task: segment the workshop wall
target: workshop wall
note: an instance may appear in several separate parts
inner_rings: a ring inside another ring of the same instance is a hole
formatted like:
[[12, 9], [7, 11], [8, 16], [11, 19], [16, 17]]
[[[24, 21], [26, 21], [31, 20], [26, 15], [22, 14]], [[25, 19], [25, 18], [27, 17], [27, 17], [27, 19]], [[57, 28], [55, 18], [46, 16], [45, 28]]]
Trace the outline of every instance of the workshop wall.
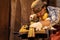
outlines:
[[10, 13], [10, 0], [0, 0], [0, 40], [8, 40], [9, 38], [9, 28], [10, 28], [9, 24], [10, 22], [9, 21], [10, 17], [9, 13], [10, 15], [9, 11]]
[[31, 5], [31, 3], [35, 0], [12, 0], [11, 3], [11, 26], [10, 30], [11, 28], [10, 35], [10, 40], [21, 40], [19, 39], [21, 38], [17, 37], [18, 36], [13, 34], [14, 32], [18, 32], [22, 25], [27, 24], [29, 24], [29, 16], [31, 13], [31, 7], [30, 9]]

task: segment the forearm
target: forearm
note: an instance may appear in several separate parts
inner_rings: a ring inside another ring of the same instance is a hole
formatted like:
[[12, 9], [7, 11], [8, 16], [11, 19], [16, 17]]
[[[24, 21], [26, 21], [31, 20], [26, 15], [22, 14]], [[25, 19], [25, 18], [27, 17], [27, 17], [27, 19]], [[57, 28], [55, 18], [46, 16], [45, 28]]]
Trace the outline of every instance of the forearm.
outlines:
[[44, 26], [49, 26], [51, 22], [49, 21], [51, 20], [43, 20], [45, 21], [41, 21], [41, 24]]

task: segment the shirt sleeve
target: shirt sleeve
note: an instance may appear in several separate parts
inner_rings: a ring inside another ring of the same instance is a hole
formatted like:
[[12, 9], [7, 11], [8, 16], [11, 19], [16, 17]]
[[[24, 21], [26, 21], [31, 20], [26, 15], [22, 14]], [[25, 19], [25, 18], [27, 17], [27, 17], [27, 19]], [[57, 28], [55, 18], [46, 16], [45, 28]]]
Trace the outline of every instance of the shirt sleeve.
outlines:
[[52, 24], [56, 23], [57, 19], [58, 21], [58, 17], [57, 13], [58, 15], [58, 10], [54, 7], [50, 7], [52, 6], [48, 7], [49, 15], [49, 20], [50, 20]]

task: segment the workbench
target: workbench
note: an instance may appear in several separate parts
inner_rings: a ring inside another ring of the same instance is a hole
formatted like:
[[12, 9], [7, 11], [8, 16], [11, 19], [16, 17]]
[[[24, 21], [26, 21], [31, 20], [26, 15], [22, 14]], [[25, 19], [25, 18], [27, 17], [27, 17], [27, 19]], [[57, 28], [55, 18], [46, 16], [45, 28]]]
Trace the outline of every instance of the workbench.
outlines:
[[35, 31], [35, 29], [31, 27], [30, 29], [27, 25], [23, 25], [19, 31], [20, 36], [18, 36], [24, 39], [25, 38], [31, 39], [38, 38], [42, 38], [44, 40], [44, 38], [48, 38], [46, 39], [49, 40], [50, 34], [51, 32], [52, 34], [54, 30], [45, 30]]

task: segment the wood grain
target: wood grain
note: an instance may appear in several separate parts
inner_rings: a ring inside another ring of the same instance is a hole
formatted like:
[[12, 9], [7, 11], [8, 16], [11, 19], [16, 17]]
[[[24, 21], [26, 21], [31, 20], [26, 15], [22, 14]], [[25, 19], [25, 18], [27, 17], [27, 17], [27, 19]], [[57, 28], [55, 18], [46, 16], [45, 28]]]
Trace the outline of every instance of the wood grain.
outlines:
[[8, 40], [9, 34], [9, 9], [10, 7], [9, 2], [10, 4], [9, 0], [0, 0], [0, 40]]

